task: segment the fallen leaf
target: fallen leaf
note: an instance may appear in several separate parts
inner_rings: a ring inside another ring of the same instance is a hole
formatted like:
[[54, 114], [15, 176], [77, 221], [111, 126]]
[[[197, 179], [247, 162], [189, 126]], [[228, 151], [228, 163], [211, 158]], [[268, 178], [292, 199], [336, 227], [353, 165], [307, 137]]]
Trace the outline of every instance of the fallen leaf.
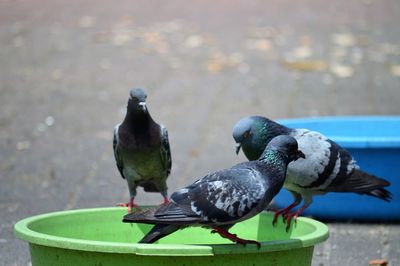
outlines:
[[133, 37], [131, 33], [131, 31], [127, 30], [119, 30], [115, 32], [114, 33], [112, 37], [112, 43], [116, 46], [120, 46], [125, 44], [129, 42], [133, 39]]
[[214, 74], [219, 73], [222, 69], [222, 64], [218, 62], [214, 62], [216, 61], [212, 62], [209, 62], [207, 65], [207, 70], [212, 73]]
[[375, 260], [371, 260], [367, 263], [370, 265], [375, 266], [384, 266], [388, 265], [388, 261], [384, 259], [376, 259]]
[[302, 59], [310, 57], [312, 54], [312, 49], [308, 46], [299, 46], [294, 50], [293, 55], [297, 58], [302, 58]]
[[201, 46], [203, 44], [203, 40], [202, 36], [198, 35], [191, 35], [186, 39], [184, 43], [186, 47], [191, 48], [195, 48]]
[[338, 77], [343, 78], [347, 78], [353, 76], [354, 72], [354, 70], [351, 66], [338, 64], [333, 64], [330, 69], [332, 73], [333, 73]]
[[227, 66], [233, 67], [238, 65], [239, 64], [243, 61], [243, 55], [239, 53], [235, 53], [231, 54], [227, 60], [226, 65], [227, 63]]
[[327, 70], [328, 66], [328, 65], [325, 61], [319, 60], [303, 60], [301, 61], [287, 61], [283, 62], [284, 67], [285, 67], [290, 70], [299, 71], [323, 71]]
[[395, 76], [400, 76], [400, 65], [395, 65], [391, 64], [389, 67], [391, 74]]
[[332, 41], [337, 44], [337, 45], [346, 47], [353, 46], [356, 44], [356, 37], [355, 39], [354, 35], [348, 34], [333, 34], [332, 37]]
[[252, 50], [267, 51], [271, 49], [272, 47], [272, 43], [267, 39], [250, 39], [246, 41], [246, 45], [245, 43], [247, 49]]

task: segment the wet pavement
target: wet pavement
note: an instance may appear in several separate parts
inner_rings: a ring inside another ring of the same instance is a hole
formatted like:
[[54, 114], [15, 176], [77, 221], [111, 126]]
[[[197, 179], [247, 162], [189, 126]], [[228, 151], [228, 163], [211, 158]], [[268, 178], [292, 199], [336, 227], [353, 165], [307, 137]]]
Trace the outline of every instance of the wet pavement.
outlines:
[[[171, 192], [212, 171], [228, 167], [246, 158], [235, 156], [231, 128], [239, 118], [252, 114], [260, 114], [274, 119], [321, 115], [400, 114], [400, 3], [394, 0], [388, 1], [234, 1], [119, 1], [115, 3], [104, 1], [0, 1], [0, 213], [0, 265], [30, 265], [28, 244], [13, 238], [13, 224], [22, 218], [51, 211], [113, 205], [128, 198], [128, 191], [115, 166], [112, 149], [112, 127], [123, 119], [129, 88], [142, 87], [148, 90], [148, 105], [153, 118], [168, 127], [174, 166], [168, 184]], [[313, 265], [367, 265], [371, 259], [387, 259], [392, 266], [400, 264], [400, 228], [398, 224], [329, 223], [330, 239], [317, 247], [314, 254]], [[158, 204], [163, 199], [158, 194], [145, 194], [139, 189], [137, 203], [142, 204]]]

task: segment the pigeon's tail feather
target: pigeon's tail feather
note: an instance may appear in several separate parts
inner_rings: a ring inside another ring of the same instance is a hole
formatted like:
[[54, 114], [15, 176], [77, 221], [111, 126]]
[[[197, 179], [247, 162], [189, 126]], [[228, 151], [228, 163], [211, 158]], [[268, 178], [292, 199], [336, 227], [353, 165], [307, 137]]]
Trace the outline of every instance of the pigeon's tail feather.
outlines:
[[156, 224], [156, 220], [154, 217], [154, 213], [155, 213], [157, 209], [155, 208], [151, 208], [147, 209], [142, 210], [144, 211], [133, 212], [128, 214], [123, 217], [123, 222], [130, 223], [141, 223]]
[[388, 202], [390, 202], [392, 198], [392, 193], [389, 191], [383, 188], [378, 188], [380, 189], [376, 189], [366, 192], [362, 192], [359, 194], [363, 194], [378, 198]]
[[158, 240], [184, 227], [177, 225], [157, 224], [137, 243], [153, 243]]
[[153, 208], [145, 209], [142, 211], [130, 213], [124, 216], [123, 222], [130, 223], [160, 224], [182, 225], [189, 224], [195, 224], [200, 222], [202, 219], [198, 216], [189, 216], [181, 212], [183, 211], [173, 203], [168, 204], [159, 206], [158, 208]]
[[341, 180], [343, 182], [339, 183], [332, 182], [330, 191], [337, 192], [354, 192], [359, 194], [363, 194], [379, 198], [386, 201], [390, 201], [392, 194], [387, 190], [383, 188], [391, 184], [387, 180], [380, 178], [357, 169], [355, 169], [348, 177]]

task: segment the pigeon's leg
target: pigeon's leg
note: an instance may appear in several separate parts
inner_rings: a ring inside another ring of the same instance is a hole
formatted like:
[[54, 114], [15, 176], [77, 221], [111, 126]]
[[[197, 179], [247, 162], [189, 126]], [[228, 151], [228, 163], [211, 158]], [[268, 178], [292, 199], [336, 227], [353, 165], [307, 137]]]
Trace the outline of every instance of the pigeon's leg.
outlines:
[[117, 204], [117, 206], [126, 207], [128, 207], [128, 213], [131, 213], [132, 212], [132, 208], [134, 208], [138, 211], [141, 211], [141, 208], [134, 202], [134, 198], [136, 197], [131, 197], [128, 203], [121, 203]]
[[288, 191], [291, 192], [294, 198], [294, 202], [287, 207], [283, 209], [276, 211], [274, 215], [273, 222], [272, 222], [274, 226], [276, 225], [278, 217], [282, 214], [282, 217], [283, 215], [284, 219], [287, 219], [287, 217], [290, 213], [291, 210], [298, 205], [299, 205], [302, 200], [302, 198], [301, 194], [298, 193], [293, 191]]
[[163, 200], [162, 206], [163, 205], [170, 203], [169, 202], [168, 195], [166, 191], [164, 191], [161, 193], [163, 197], [164, 202]]
[[138, 211], [141, 211], [141, 209], [134, 201], [136, 194], [136, 186], [135, 182], [133, 182], [128, 179], [127, 182], [128, 182], [128, 186], [130, 195], [130, 199], [128, 203], [121, 203], [116, 206], [128, 207], [128, 213], [130, 213], [132, 212], [132, 208], [134, 208]]
[[287, 223], [286, 227], [286, 231], [289, 231], [290, 227], [290, 225], [293, 218], [296, 224], [297, 220], [297, 219], [300, 214], [307, 208], [309, 207], [312, 202], [312, 197], [308, 196], [304, 198], [304, 203], [302, 207], [297, 210], [294, 214], [290, 214], [290, 213], [286, 215]]
[[216, 226], [214, 227], [213, 228], [212, 233], [218, 233], [221, 237], [226, 238], [236, 243], [244, 245], [244, 246], [249, 243], [257, 245], [258, 248], [262, 247], [261, 246], [260, 242], [253, 240], [248, 240], [237, 237], [237, 236], [238, 235], [229, 233], [228, 231], [221, 227]]

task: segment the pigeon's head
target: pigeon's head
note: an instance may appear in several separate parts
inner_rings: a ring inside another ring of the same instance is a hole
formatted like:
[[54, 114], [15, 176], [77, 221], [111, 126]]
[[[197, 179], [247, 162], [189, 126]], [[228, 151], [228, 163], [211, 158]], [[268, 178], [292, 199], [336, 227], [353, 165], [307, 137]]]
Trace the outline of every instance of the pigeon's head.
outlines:
[[252, 117], [247, 117], [243, 119], [242, 119], [236, 123], [233, 129], [232, 134], [233, 137], [236, 143], [236, 153], [238, 154], [240, 150], [243, 143], [251, 141], [251, 139], [254, 133], [252, 131], [252, 127], [254, 123], [254, 121], [250, 118]]
[[273, 138], [268, 144], [262, 156], [268, 153], [268, 151], [275, 151], [279, 153], [284, 155], [288, 160], [288, 162], [292, 161], [296, 161], [297, 159], [301, 158], [305, 159], [305, 156], [303, 152], [298, 149], [298, 144], [295, 138], [292, 137], [288, 135], [280, 135], [278, 136]]
[[140, 88], [130, 89], [130, 97], [128, 101], [128, 106], [133, 109], [136, 110], [140, 110], [144, 112], [147, 110], [146, 103], [147, 94], [146, 93], [143, 89]]
[[273, 122], [265, 117], [257, 116], [251, 116], [240, 119], [235, 125], [232, 132], [232, 135], [236, 143], [236, 153], [238, 154], [241, 148], [249, 160], [254, 160], [258, 159], [263, 152], [268, 142], [275, 136], [276, 136], [274, 128], [271, 126]]

